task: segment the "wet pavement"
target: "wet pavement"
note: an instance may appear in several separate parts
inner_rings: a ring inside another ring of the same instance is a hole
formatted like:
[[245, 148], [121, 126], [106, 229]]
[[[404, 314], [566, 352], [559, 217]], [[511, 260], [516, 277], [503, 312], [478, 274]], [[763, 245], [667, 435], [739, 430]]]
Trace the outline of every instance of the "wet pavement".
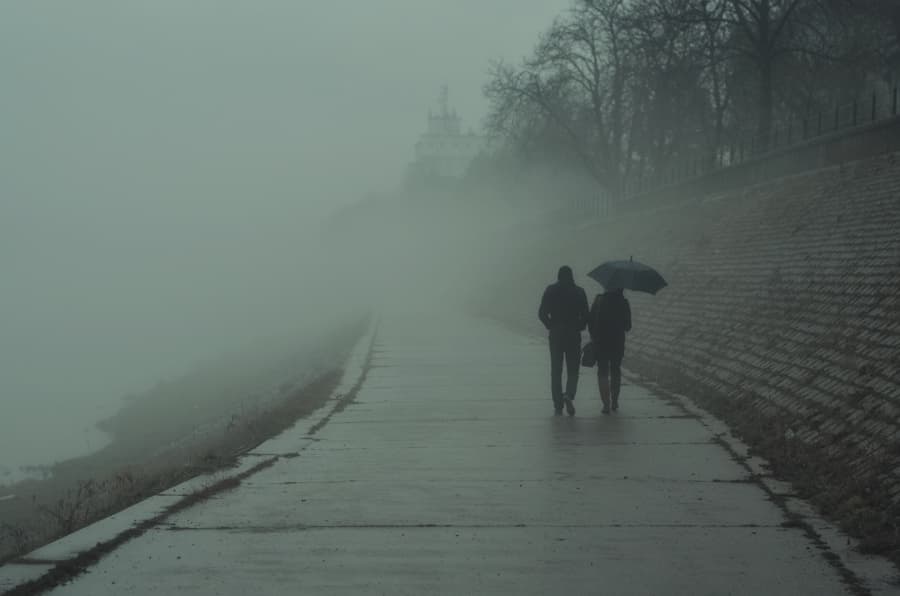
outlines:
[[[793, 522], [742, 460], [717, 440], [715, 429], [673, 401], [629, 382], [624, 386], [619, 414], [602, 416], [593, 373], [584, 368], [575, 418], [552, 416], [545, 343], [516, 334], [492, 322], [465, 318], [443, 320], [409, 318], [383, 320], [375, 341], [368, 371], [358, 391], [338, 401], [326, 416], [305, 421], [259, 448], [244, 466], [273, 457], [271, 465], [244, 478], [240, 485], [165, 518], [102, 558], [76, 579], [52, 591], [59, 595], [152, 594], [552, 594], [850, 594], [891, 593], [887, 586], [864, 585], [806, 525]], [[189, 491], [186, 486], [156, 498], [169, 499]]]

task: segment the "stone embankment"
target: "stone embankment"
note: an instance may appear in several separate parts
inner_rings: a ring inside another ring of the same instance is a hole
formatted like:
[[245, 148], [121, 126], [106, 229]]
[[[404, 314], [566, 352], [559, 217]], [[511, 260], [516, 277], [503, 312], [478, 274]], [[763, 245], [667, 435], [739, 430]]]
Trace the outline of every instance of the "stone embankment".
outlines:
[[[582, 275], [602, 260], [630, 257], [659, 266], [671, 285], [656, 297], [630, 295], [636, 321], [625, 366], [672, 391], [684, 393], [724, 419], [803, 492], [862, 541], [862, 548], [900, 557], [900, 154], [892, 154], [792, 177], [772, 180], [733, 192], [701, 197], [564, 230], [556, 229], [535, 243], [535, 253], [523, 256], [521, 269], [497, 290], [504, 303], [503, 316], [532, 324], [541, 287], [555, 276], [555, 267], [567, 261]], [[590, 292], [600, 290], [591, 280], [583, 281]]]

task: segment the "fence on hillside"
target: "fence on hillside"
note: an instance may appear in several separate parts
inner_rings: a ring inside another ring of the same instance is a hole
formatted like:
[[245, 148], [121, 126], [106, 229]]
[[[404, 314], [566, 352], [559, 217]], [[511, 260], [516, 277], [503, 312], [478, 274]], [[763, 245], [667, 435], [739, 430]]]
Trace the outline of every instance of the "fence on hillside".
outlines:
[[591, 205], [582, 205], [598, 216], [614, 210], [634, 210], [656, 200], [664, 194], [694, 194], [711, 190], [724, 190], [754, 183], [764, 178], [787, 175], [886, 152], [900, 150], [900, 92], [896, 84], [891, 87], [873, 91], [850, 102], [836, 103], [833, 109], [816, 112], [807, 117], [787, 120], [774, 127], [767, 139], [757, 134], [739, 134], [721, 144], [713, 151], [699, 149], [683, 151], [673, 159], [670, 166], [659, 172], [635, 174], [624, 180], [619, 189], [597, 200]]

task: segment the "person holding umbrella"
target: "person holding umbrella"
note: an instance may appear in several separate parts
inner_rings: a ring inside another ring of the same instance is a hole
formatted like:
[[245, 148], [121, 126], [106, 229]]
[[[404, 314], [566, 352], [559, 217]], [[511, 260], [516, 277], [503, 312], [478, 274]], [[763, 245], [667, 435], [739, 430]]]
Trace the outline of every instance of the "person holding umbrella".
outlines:
[[632, 327], [630, 305], [621, 288], [611, 288], [597, 295], [590, 310], [588, 328], [597, 364], [599, 389], [603, 406], [602, 413], [607, 414], [618, 409], [618, 401], [621, 385], [621, 364], [624, 357], [626, 334]]
[[662, 276], [650, 267], [630, 260], [606, 262], [587, 274], [604, 286], [604, 293], [598, 294], [592, 305], [588, 320], [588, 328], [598, 369], [598, 382], [605, 415], [618, 410], [621, 381], [621, 365], [625, 351], [626, 335], [632, 328], [631, 306], [622, 291], [626, 289], [654, 294], [667, 285]]

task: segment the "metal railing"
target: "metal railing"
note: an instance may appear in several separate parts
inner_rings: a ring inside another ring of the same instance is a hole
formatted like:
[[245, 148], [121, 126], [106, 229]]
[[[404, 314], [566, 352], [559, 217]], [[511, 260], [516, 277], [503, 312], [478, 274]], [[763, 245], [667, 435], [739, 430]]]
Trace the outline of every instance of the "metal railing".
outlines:
[[804, 118], [791, 118], [779, 122], [768, 135], [744, 132], [731, 135], [731, 139], [721, 143], [713, 150], [698, 147], [684, 151], [670, 159], [668, 165], [658, 171], [640, 172], [624, 179], [615, 200], [624, 201], [721, 170], [763, 158], [837, 134], [883, 122], [892, 121], [900, 117], [900, 92], [896, 83], [891, 88], [871, 91], [849, 102], [835, 102], [834, 109], [814, 111]]

